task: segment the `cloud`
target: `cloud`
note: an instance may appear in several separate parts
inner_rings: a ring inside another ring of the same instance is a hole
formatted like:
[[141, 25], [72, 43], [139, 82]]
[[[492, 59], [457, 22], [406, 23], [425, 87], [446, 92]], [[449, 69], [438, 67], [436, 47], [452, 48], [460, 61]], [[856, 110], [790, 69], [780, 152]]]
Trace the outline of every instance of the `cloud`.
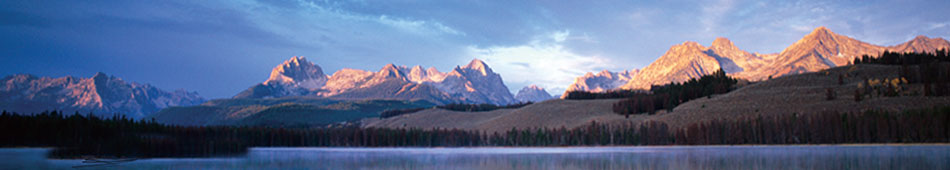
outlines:
[[705, 5], [702, 9], [702, 15], [699, 22], [703, 25], [705, 33], [715, 33], [720, 25], [723, 18], [732, 11], [734, 4], [734, 0], [722, 0], [718, 1], [714, 1], [709, 4]]
[[927, 27], [927, 30], [932, 30], [942, 28], [947, 26], [950, 22], [947, 22], [943, 23], [929, 23]]
[[594, 55], [580, 55], [566, 49], [563, 44], [571, 40], [570, 31], [558, 31], [535, 37], [530, 43], [516, 46], [493, 46], [485, 48], [480, 48], [473, 46], [469, 46], [469, 53], [476, 58], [485, 60], [495, 71], [500, 73], [512, 91], [531, 84], [535, 84], [544, 88], [553, 94], [562, 93], [575, 77], [586, 73], [613, 66], [612, 62], [605, 57]]
[[362, 14], [351, 12], [341, 9], [319, 5], [311, 1], [300, 1], [304, 6], [309, 8], [318, 15], [331, 16], [343, 19], [357, 21], [364, 21], [375, 22], [414, 33], [444, 33], [458, 35], [465, 35], [465, 33], [444, 25], [438, 22], [415, 20], [384, 15], [377, 15]]
[[449, 27], [437, 22], [418, 21], [405, 19], [395, 18], [384, 15], [381, 15], [377, 20], [378, 22], [398, 28], [406, 30], [417, 33], [444, 33], [456, 35], [465, 35], [465, 33], [459, 31]]

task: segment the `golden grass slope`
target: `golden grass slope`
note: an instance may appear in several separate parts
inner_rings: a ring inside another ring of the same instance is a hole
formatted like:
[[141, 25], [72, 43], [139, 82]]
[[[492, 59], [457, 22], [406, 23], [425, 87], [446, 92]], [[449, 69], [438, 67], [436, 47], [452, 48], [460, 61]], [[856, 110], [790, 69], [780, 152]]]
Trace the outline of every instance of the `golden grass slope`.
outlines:
[[[815, 114], [869, 110], [899, 111], [909, 109], [925, 108], [950, 105], [950, 97], [928, 97], [917, 95], [913, 96], [885, 97], [876, 95], [858, 102], [854, 100], [855, 89], [867, 78], [873, 80], [893, 79], [897, 77], [899, 67], [879, 65], [854, 65], [834, 68], [822, 71], [782, 77], [745, 86], [729, 93], [706, 98], [702, 98], [687, 102], [677, 107], [671, 112], [662, 112], [652, 115], [632, 115], [628, 118], [611, 112], [611, 106], [619, 99], [589, 100], [551, 100], [526, 106], [518, 109], [503, 109], [486, 112], [461, 112], [438, 109], [429, 109], [418, 112], [385, 119], [372, 118], [363, 120], [363, 127], [402, 128], [452, 128], [498, 132], [509, 130], [513, 128], [571, 128], [589, 124], [594, 121], [613, 125], [630, 124], [638, 124], [645, 121], [658, 121], [667, 123], [675, 128], [693, 123], [724, 119], [737, 119], [745, 117], [760, 116]], [[905, 85], [906, 89], [903, 93], [908, 95], [920, 89], [920, 85]], [[837, 97], [833, 100], [826, 100], [827, 88], [833, 89]], [[843, 85], [838, 84], [839, 74], [843, 77]]]

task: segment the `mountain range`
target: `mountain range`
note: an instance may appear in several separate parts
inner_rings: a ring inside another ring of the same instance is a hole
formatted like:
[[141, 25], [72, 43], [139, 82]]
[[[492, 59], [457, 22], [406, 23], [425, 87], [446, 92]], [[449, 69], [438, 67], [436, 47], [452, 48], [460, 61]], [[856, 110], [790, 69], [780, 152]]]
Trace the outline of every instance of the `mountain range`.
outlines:
[[[816, 71], [849, 64], [854, 58], [869, 55], [875, 56], [885, 51], [908, 52], [932, 52], [938, 49], [950, 48], [950, 42], [941, 38], [931, 38], [924, 36], [919, 36], [907, 42], [892, 46], [879, 46], [860, 41], [850, 37], [834, 33], [825, 27], [819, 27], [779, 53], [768, 54], [752, 53], [742, 50], [734, 45], [729, 39], [720, 37], [714, 40], [712, 44], [707, 47], [695, 42], [689, 41], [673, 46], [663, 55], [647, 66], [640, 70], [624, 71], [623, 74], [610, 72], [606, 70], [596, 74], [590, 73], [575, 79], [574, 83], [568, 87], [568, 91], [592, 91], [596, 92], [613, 89], [648, 89], [653, 85], [659, 85], [674, 82], [679, 82], [709, 74], [721, 68], [731, 76], [754, 81], [776, 77]], [[615, 86], [619, 81], [625, 81], [624, 85]]]
[[[536, 86], [529, 86], [520, 90], [517, 95], [512, 95], [499, 74], [494, 72], [485, 62], [475, 59], [463, 66], [457, 66], [449, 72], [441, 72], [433, 67], [385, 65], [377, 71], [341, 69], [328, 76], [320, 66], [308, 61], [303, 57], [293, 57], [275, 67], [266, 80], [239, 93], [232, 98], [236, 101], [280, 99], [291, 97], [305, 97], [308, 101], [317, 99], [338, 102], [375, 101], [370, 103], [386, 103], [390, 100], [426, 100], [429, 104], [406, 103], [401, 105], [436, 105], [452, 103], [484, 103], [502, 105], [528, 101], [542, 101], [552, 98], [544, 89]], [[781, 52], [770, 54], [751, 53], [738, 48], [727, 38], [716, 38], [709, 47], [690, 41], [672, 46], [666, 53], [644, 68], [613, 72], [605, 70], [598, 73], [588, 73], [575, 79], [566, 91], [592, 91], [597, 92], [615, 89], [648, 89], [652, 85], [680, 82], [722, 69], [732, 76], [753, 81], [774, 77], [811, 72], [848, 64], [856, 57], [879, 54], [884, 51], [911, 52], [931, 52], [943, 48], [950, 48], [950, 42], [944, 39], [919, 36], [907, 42], [891, 46], [880, 46], [867, 43], [833, 32], [824, 27], [819, 27]], [[102, 73], [98, 73], [90, 78], [78, 78], [70, 76], [54, 78], [20, 74], [8, 76], [2, 79], [0, 88], [0, 109], [24, 113], [33, 113], [48, 110], [91, 112], [103, 114], [121, 113], [133, 118], [143, 118], [166, 107], [196, 105], [206, 101], [196, 93], [180, 90], [168, 92], [149, 85], [130, 82]], [[222, 116], [240, 112], [222, 111]], [[215, 107], [231, 107], [231, 105], [215, 105]]]
[[170, 91], [165, 91], [148, 84], [141, 84], [133, 82], [127, 82], [119, 78], [100, 72], [89, 78], [80, 78], [68, 76], [56, 78], [46, 77], [39, 77], [28, 74], [18, 74], [5, 77], [0, 82], [0, 108], [10, 111], [27, 114], [55, 110], [63, 111], [67, 113], [76, 112], [87, 113], [91, 112], [103, 116], [110, 116], [116, 113], [132, 118], [142, 118], [161, 109], [172, 106], [184, 106], [200, 104], [206, 100], [196, 93], [182, 90]]
[[485, 103], [503, 105], [517, 102], [504, 83], [500, 75], [494, 72], [483, 61], [476, 59], [464, 66], [457, 66], [450, 72], [441, 72], [433, 67], [426, 69], [420, 66], [409, 67], [390, 64], [384, 66], [376, 72], [352, 69], [342, 69], [329, 76], [324, 74], [321, 68], [304, 58], [295, 56], [274, 68], [270, 77], [265, 81], [237, 94], [232, 98], [276, 98], [288, 96], [311, 96], [335, 99], [425, 99], [437, 104], [458, 103]]

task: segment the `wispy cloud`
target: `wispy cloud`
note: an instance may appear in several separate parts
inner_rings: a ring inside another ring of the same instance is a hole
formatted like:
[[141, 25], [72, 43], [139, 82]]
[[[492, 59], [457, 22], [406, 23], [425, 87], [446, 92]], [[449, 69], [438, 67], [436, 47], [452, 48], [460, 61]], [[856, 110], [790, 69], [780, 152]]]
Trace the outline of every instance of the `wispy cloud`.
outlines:
[[444, 33], [456, 35], [465, 35], [465, 33], [459, 31], [447, 26], [437, 22], [433, 22], [413, 20], [403, 19], [390, 17], [385, 15], [380, 15], [377, 20], [378, 22], [398, 28], [417, 33]]
[[603, 68], [613, 66], [609, 59], [601, 56], [580, 55], [570, 51], [563, 46], [565, 42], [571, 41], [571, 35], [569, 31], [560, 31], [538, 36], [528, 44], [513, 46], [495, 46], [484, 48], [468, 47], [472, 56], [485, 60], [496, 72], [500, 72], [512, 90], [520, 89], [523, 85], [536, 84], [546, 89], [553, 94], [562, 93], [573, 81], [574, 77]]
[[929, 23], [927, 27], [928, 30], [932, 30], [947, 27], [949, 22], [944, 22], [942, 23]]
[[318, 4], [312, 1], [307, 1], [299, 0], [298, 3], [309, 11], [311, 15], [327, 17], [326, 16], [352, 21], [374, 22], [411, 32], [427, 34], [428, 33], [443, 33], [457, 35], [465, 35], [465, 33], [435, 21], [414, 20], [409, 18], [402, 18], [385, 15], [381, 15], [361, 14], [329, 6]]

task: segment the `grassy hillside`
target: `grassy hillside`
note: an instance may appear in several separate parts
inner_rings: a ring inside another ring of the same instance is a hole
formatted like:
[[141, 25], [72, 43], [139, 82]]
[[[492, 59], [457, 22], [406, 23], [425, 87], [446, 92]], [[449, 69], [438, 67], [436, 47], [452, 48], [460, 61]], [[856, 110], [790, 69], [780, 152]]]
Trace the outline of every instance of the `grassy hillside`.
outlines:
[[293, 127], [302, 126], [321, 126], [334, 123], [358, 120], [371, 117], [378, 117], [380, 112], [389, 109], [399, 109], [408, 108], [431, 107], [435, 104], [422, 100], [403, 101], [399, 100], [333, 100], [321, 98], [293, 97], [286, 97], [282, 98], [262, 99], [221, 99], [210, 101], [198, 106], [166, 108], [154, 114], [150, 117], [161, 123], [177, 125], [239, 125]]
[[[807, 116], [811, 114], [858, 112], [869, 110], [896, 112], [912, 109], [923, 109], [950, 105], [950, 96], [935, 97], [922, 95], [923, 85], [897, 83], [897, 87], [891, 87], [884, 84], [899, 79], [900, 66], [864, 64], [834, 68], [818, 72], [787, 76], [746, 85], [729, 93], [700, 98], [686, 102], [674, 108], [671, 112], [661, 111], [652, 115], [644, 114], [632, 115], [628, 118], [612, 112], [610, 107], [620, 99], [584, 100], [553, 100], [534, 104], [518, 109], [504, 109], [482, 113], [468, 113], [451, 111], [440, 109], [431, 109], [385, 119], [364, 119], [364, 127], [415, 128], [454, 128], [480, 130], [491, 132], [507, 131], [513, 128], [571, 128], [580, 127], [595, 121], [612, 125], [639, 124], [645, 122], [663, 122], [674, 128], [681, 128], [691, 124], [724, 120], [737, 120], [762, 116]], [[861, 100], [856, 100], [856, 91], [860, 91]], [[897, 91], [897, 95], [889, 94], [889, 91]], [[829, 93], [834, 96], [829, 99]]]

